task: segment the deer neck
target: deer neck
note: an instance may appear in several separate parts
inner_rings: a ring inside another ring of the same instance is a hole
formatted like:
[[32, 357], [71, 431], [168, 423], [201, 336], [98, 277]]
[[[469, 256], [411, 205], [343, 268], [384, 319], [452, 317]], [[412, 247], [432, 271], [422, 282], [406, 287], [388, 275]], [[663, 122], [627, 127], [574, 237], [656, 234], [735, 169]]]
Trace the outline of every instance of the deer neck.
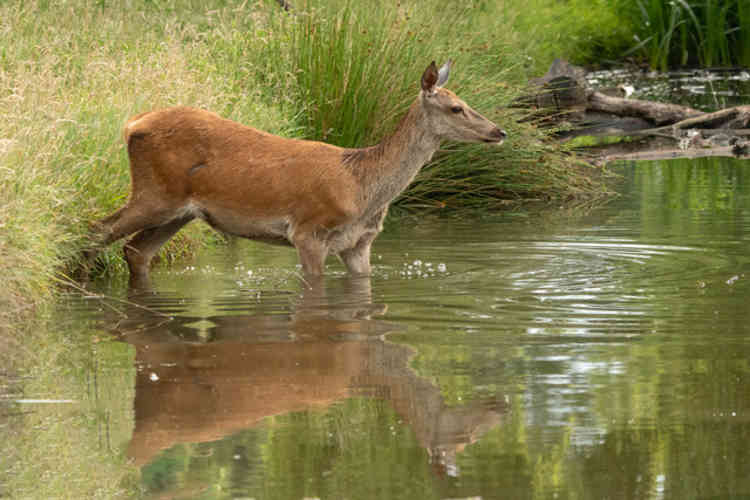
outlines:
[[352, 151], [352, 170], [360, 184], [361, 196], [365, 212], [375, 213], [384, 208], [408, 187], [419, 171], [432, 157], [439, 147], [440, 138], [429, 129], [426, 116], [419, 99], [417, 99], [392, 134], [376, 146]]

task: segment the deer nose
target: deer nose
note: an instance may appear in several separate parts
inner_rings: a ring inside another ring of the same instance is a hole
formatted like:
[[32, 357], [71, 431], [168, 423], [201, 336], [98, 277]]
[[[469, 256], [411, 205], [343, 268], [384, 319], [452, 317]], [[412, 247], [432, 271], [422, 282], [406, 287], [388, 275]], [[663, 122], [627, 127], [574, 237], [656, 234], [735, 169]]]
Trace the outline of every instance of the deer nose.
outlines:
[[502, 143], [507, 136], [506, 132], [502, 129], [495, 127], [489, 134], [490, 139], [486, 139], [485, 142], [493, 142]]

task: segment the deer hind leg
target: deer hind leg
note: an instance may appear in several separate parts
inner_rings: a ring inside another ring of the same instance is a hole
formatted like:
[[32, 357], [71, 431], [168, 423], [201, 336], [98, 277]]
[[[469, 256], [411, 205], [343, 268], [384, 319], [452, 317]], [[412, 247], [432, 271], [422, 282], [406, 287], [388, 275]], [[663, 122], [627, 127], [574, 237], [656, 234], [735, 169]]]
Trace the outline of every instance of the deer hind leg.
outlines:
[[[100, 246], [106, 246], [122, 238], [146, 228], [161, 226], [176, 218], [183, 209], [179, 206], [159, 201], [152, 203], [135, 203], [132, 199], [126, 205], [109, 216], [94, 223], [94, 238]], [[154, 196], [143, 196], [143, 198], [151, 198], [155, 200], [162, 200], [161, 194], [154, 194]]]
[[130, 272], [130, 288], [148, 288], [150, 284], [148, 276], [151, 261], [161, 247], [185, 225], [195, 218], [191, 215], [185, 215], [160, 226], [144, 229], [137, 233], [124, 247], [125, 258], [128, 264]]
[[[178, 217], [184, 209], [177, 206], [160, 201], [153, 203], [134, 203], [131, 196], [130, 202], [109, 216], [93, 223], [91, 228], [90, 245], [83, 251], [81, 277], [85, 279], [93, 266], [100, 249], [126, 236], [151, 227], [157, 227], [165, 224]], [[156, 200], [162, 200], [161, 195], [150, 197]]]

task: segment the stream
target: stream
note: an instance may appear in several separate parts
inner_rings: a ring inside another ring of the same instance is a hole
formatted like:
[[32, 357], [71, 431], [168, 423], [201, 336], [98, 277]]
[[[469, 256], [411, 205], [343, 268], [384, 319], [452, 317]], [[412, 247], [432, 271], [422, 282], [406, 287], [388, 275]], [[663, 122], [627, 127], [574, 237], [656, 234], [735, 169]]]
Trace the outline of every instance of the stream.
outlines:
[[198, 260], [156, 268], [153, 293], [128, 295], [123, 279], [100, 282], [90, 295], [73, 294], [60, 304], [52, 322], [56, 339], [68, 339], [69, 349], [61, 354], [70, 383], [66, 394], [51, 394], [47, 385], [23, 397], [70, 399], [70, 404], [32, 405], [35, 419], [87, 420], [90, 447], [123, 457], [122, 465], [138, 469], [136, 488], [147, 498], [436, 498], [739, 498], [750, 493], [750, 340], [750, 164], [724, 158], [618, 166], [620, 197], [602, 206], [504, 214], [480, 219], [404, 218], [385, 231], [374, 247], [374, 273], [370, 279], [349, 279], [340, 264], [330, 261], [324, 285], [311, 287], [299, 278], [294, 251], [241, 241], [202, 254]]
[[294, 251], [240, 240], [202, 253], [195, 259], [155, 267], [153, 292], [128, 292], [124, 275], [96, 282], [85, 292], [63, 297], [25, 348], [37, 350], [44, 363], [30, 369], [20, 397], [4, 405], [3, 438], [16, 452], [8, 486], [22, 498], [109, 498], [113, 495], [153, 499], [451, 499], [621, 498], [625, 499], [750, 498], [750, 162], [723, 158], [615, 164], [617, 197], [596, 205], [507, 212], [481, 217], [407, 215], [391, 220], [373, 248], [373, 276], [353, 279], [331, 258], [322, 285], [302, 280]]

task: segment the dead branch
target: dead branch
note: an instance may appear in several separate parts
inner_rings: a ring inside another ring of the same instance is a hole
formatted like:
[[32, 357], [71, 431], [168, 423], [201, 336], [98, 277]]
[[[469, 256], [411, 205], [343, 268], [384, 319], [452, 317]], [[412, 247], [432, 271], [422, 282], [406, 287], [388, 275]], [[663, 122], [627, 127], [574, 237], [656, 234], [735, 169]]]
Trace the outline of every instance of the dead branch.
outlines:
[[589, 94], [586, 109], [589, 110], [610, 113], [620, 116], [627, 116], [643, 118], [658, 126], [673, 123], [704, 114], [700, 111], [684, 106], [633, 99], [614, 97], [595, 91]]

